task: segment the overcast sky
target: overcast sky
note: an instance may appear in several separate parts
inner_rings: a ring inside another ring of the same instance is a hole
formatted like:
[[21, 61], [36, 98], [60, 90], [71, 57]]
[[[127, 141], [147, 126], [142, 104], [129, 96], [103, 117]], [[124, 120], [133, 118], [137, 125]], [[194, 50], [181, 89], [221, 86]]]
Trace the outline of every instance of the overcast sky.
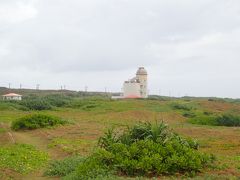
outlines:
[[66, 85], [67, 89], [82, 90], [87, 86], [89, 91], [104, 91], [105, 87], [110, 91], [120, 91], [124, 81], [134, 76], [139, 66], [144, 66], [149, 74], [149, 89], [151, 94], [156, 94], [178, 96], [214, 96], [240, 98], [240, 0], [234, 0], [114, 0], [0, 0], [0, 86], [7, 86], [11, 82], [11, 87], [18, 88], [20, 83], [26, 88], [35, 88], [36, 84], [40, 84], [41, 89], [59, 89], [61, 85]]

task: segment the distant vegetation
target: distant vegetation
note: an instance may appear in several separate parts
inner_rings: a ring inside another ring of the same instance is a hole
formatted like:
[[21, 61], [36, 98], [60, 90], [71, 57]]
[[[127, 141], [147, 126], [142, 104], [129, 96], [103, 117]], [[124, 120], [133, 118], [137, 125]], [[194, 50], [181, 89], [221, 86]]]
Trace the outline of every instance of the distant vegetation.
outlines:
[[240, 116], [238, 115], [237, 115], [226, 113], [227, 114], [220, 115], [212, 114], [208, 114], [200, 115], [190, 119], [189, 121], [194, 124], [208, 125], [217, 126], [224, 126], [235, 127], [240, 126]]
[[58, 125], [62, 125], [67, 123], [67, 121], [57, 117], [48, 115], [40, 114], [30, 114], [32, 115], [27, 115], [12, 122], [12, 124], [11, 128], [14, 130], [28, 130], [41, 128], [50, 127]]
[[[74, 165], [75, 168], [69, 168], [69, 164], [75, 160], [73, 159], [68, 159], [56, 162], [51, 164], [46, 173], [47, 175], [56, 176], [66, 176], [65, 179], [85, 179], [111, 177], [118, 174], [130, 176], [154, 176], [180, 173], [195, 174], [211, 164], [214, 160], [213, 156], [198, 152], [198, 144], [196, 141], [189, 139], [185, 139], [174, 133], [169, 130], [168, 126], [163, 123], [155, 124], [145, 123], [141, 123], [133, 126], [124, 131], [116, 131], [112, 129], [109, 130], [99, 139], [98, 148], [94, 153], [84, 160], [80, 159], [78, 165]], [[61, 174], [62, 171], [68, 173]]]
[[221, 126], [240, 126], [240, 116], [231, 114], [224, 114], [222, 115], [217, 117], [215, 121], [216, 121], [216, 125]]
[[189, 111], [193, 109], [193, 107], [187, 104], [176, 103], [172, 103], [171, 105], [173, 109], [178, 110], [182, 110]]

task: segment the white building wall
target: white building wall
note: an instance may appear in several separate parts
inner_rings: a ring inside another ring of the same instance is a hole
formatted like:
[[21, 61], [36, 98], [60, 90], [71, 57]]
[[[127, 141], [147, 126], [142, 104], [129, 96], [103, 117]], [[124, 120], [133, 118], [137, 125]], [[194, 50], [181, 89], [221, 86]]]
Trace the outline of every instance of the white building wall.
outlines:
[[147, 79], [147, 75], [138, 75], [136, 76], [140, 83], [140, 94], [142, 98], [147, 98], [148, 96], [148, 86]]
[[141, 97], [140, 90], [140, 84], [135, 82], [125, 82], [123, 86], [123, 94], [124, 92], [123, 96], [125, 97], [132, 96], [136, 96]]
[[4, 97], [3, 99], [8, 100], [22, 100], [22, 97], [20, 96], [6, 96], [8, 97]]

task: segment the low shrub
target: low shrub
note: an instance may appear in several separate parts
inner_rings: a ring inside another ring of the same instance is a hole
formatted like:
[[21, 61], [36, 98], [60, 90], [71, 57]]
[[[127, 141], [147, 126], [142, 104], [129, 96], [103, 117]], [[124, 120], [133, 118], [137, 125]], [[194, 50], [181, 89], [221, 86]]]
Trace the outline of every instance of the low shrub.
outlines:
[[24, 106], [26, 108], [21, 109], [24, 110], [36, 110], [40, 111], [45, 110], [51, 110], [52, 108], [51, 104], [45, 100], [38, 98], [40, 99], [26, 99], [20, 102], [20, 105]]
[[37, 169], [41, 167], [47, 163], [48, 157], [47, 153], [39, 151], [34, 147], [30, 145], [22, 144], [17, 144], [9, 146], [1, 147], [0, 148], [0, 169], [10, 169], [15, 171], [19, 173], [25, 174]]
[[101, 162], [98, 156], [101, 155], [96, 153], [95, 154], [95, 155], [88, 158], [79, 156], [68, 157], [62, 160], [56, 160], [50, 163], [47, 169], [44, 174], [46, 176], [62, 176], [64, 180], [77, 180], [81, 179], [82, 180], [95, 179], [103, 180], [101, 179], [111, 180], [124, 179], [118, 177], [113, 174], [113, 170], [110, 169]]
[[16, 101], [0, 101], [0, 111], [5, 110], [15, 110], [23, 108], [23, 106], [22, 106]]
[[203, 115], [199, 115], [195, 117], [190, 119], [189, 122], [195, 124], [207, 125], [216, 126], [226, 126], [233, 127], [240, 126], [240, 116], [232, 114], [214, 115], [216, 114], [206, 114], [204, 113]]
[[90, 111], [94, 109], [102, 104], [102, 101], [101, 100], [87, 99], [77, 99], [73, 101], [68, 104], [68, 107], [74, 108], [81, 109], [85, 111]]
[[198, 147], [198, 143], [191, 139], [185, 139], [170, 130], [166, 124], [162, 123], [151, 124], [149, 123], [139, 123], [132, 127], [128, 127], [125, 131], [116, 131], [112, 129], [108, 130], [99, 140], [98, 145], [99, 148], [77, 166], [75, 170], [68, 174], [64, 179], [91, 179], [100, 178], [105, 179], [109, 177], [113, 177], [117, 174], [131, 176], [150, 176], [169, 175], [177, 173], [185, 174], [186, 173], [194, 174], [202, 170], [213, 163], [215, 157], [197, 151]]
[[51, 106], [60, 107], [62, 107], [67, 106], [72, 98], [69, 97], [65, 95], [57, 94], [51, 94], [53, 95], [48, 95], [43, 98], [44, 100], [44, 101], [48, 102]]
[[32, 115], [27, 115], [12, 122], [11, 128], [14, 130], [21, 130], [23, 129], [28, 130], [41, 128], [50, 127], [57, 125], [62, 125], [67, 123], [67, 121], [57, 117], [49, 115], [39, 114], [30, 114]]
[[146, 123], [141, 123], [137, 124], [132, 127], [128, 127], [128, 128], [124, 133], [120, 134], [116, 132], [112, 129], [108, 130], [103, 136], [99, 138], [99, 142], [98, 143], [99, 147], [106, 149], [110, 147], [111, 144], [118, 143], [129, 145], [140, 140], [150, 140], [156, 143], [162, 143], [164, 144], [174, 139], [178, 141], [182, 144], [191, 148], [197, 149], [198, 145], [198, 143], [194, 140], [189, 139], [187, 140], [181, 137], [175, 133], [172, 133], [166, 124], [162, 123], [156, 124], [154, 125], [148, 122]]
[[194, 108], [186, 104], [174, 103], [172, 103], [171, 106], [173, 109], [178, 110], [182, 110], [189, 111], [193, 109]]
[[204, 111], [203, 114], [209, 116], [207, 115], [212, 115], [213, 113], [208, 111]]
[[44, 175], [47, 176], [65, 176], [73, 172], [77, 167], [80, 164], [84, 161], [84, 158], [79, 156], [71, 156], [73, 157], [68, 157], [62, 160], [57, 160], [50, 162], [50, 163], [47, 170], [45, 171]]
[[185, 112], [182, 114], [184, 117], [191, 118], [196, 117], [196, 114], [193, 112]]
[[230, 127], [236, 126], [240, 126], [240, 116], [231, 114], [224, 114], [222, 115], [217, 117], [216, 120], [216, 125], [221, 126], [232, 126]]

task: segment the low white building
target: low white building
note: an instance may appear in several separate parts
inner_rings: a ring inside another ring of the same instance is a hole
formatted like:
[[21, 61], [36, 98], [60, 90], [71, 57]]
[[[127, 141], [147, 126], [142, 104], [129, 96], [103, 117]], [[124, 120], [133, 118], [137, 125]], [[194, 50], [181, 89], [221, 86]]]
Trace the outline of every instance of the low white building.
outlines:
[[13, 93], [9, 93], [9, 94], [2, 95], [4, 101], [5, 100], [22, 100], [22, 95], [17, 94]]
[[147, 76], [148, 76], [147, 72], [144, 67], [139, 67], [138, 71], [137, 69], [136, 77], [133, 78], [129, 80], [124, 82], [123, 87], [123, 97], [126, 98], [147, 98], [148, 96], [147, 84], [148, 84], [147, 80]]

